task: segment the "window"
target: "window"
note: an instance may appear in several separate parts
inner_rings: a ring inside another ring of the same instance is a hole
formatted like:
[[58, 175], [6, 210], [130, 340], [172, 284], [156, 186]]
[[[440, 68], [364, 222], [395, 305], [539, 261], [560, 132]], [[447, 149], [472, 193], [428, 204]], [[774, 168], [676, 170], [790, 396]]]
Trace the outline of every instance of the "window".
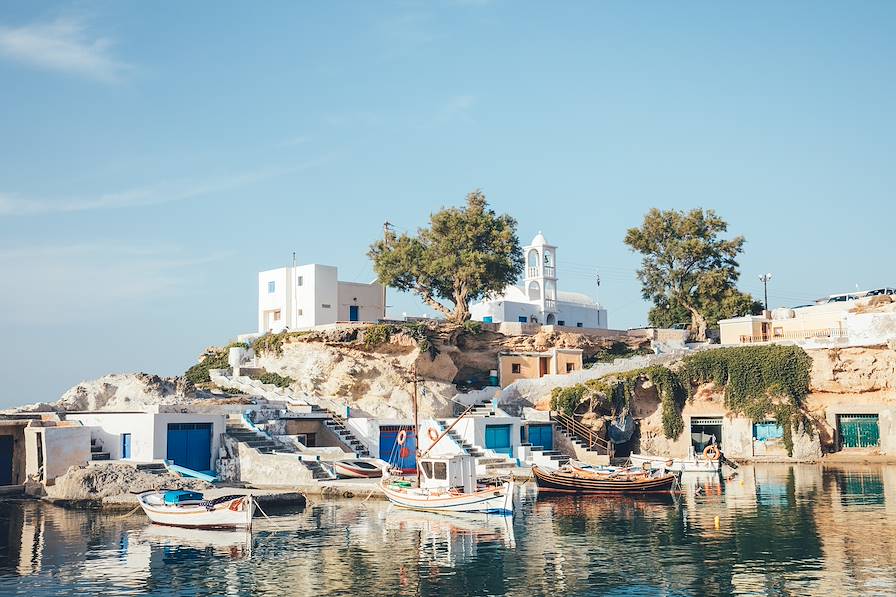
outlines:
[[425, 477], [429, 479], [433, 479], [433, 469], [432, 467], [433, 463], [428, 461], [423, 461], [419, 464], [421, 464], [422, 471]]
[[300, 316], [304, 315], [303, 314], [303, 310], [302, 309], [298, 309], [297, 311], [297, 315]]
[[321, 304], [321, 307], [325, 309], [330, 309], [331, 307], [331, 305], [329, 304]]
[[563, 326], [565, 325], [565, 321], [563, 320], [558, 320], [557, 323], [558, 326]]
[[439, 480], [447, 480], [447, 463], [443, 462], [434, 462], [433, 467], [434, 479]]
[[583, 323], [581, 322], [577, 322], [576, 326], [577, 328], [581, 328], [583, 327]]
[[518, 316], [518, 322], [523, 323], [527, 323], [528, 319], [526, 316]]
[[268, 293], [274, 293], [276, 290], [276, 285], [275, 281], [269, 281], [267, 286], [268, 290]]
[[574, 363], [566, 363], [566, 371], [567, 373], [571, 372], [575, 370], [575, 366]]
[[297, 279], [297, 286], [303, 286], [303, 276], [298, 276]]
[[274, 321], [279, 321], [281, 318], [281, 311], [279, 310], [277, 310], [273, 312], [273, 317]]
[[520, 374], [521, 372], [521, 364], [517, 363], [513, 363], [511, 366], [511, 372], [514, 374]]
[[493, 323], [493, 316], [484, 316], [482, 320], [484, 324], [485, 323]]

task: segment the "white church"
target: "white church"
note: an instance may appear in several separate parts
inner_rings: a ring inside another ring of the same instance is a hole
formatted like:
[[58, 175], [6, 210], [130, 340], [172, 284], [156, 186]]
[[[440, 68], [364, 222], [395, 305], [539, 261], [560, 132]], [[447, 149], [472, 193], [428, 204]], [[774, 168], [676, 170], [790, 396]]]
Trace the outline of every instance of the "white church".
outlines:
[[488, 323], [514, 322], [596, 329], [608, 329], [607, 312], [601, 305], [585, 294], [557, 291], [556, 247], [547, 243], [540, 231], [528, 246], [523, 248], [526, 264], [522, 286], [508, 286], [501, 295], [489, 298], [471, 306], [472, 319]]

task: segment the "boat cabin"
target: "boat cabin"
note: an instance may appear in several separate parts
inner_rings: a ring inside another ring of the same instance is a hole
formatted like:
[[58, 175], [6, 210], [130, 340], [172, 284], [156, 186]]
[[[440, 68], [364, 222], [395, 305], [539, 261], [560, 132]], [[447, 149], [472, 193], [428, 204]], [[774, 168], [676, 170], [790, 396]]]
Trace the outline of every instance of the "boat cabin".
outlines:
[[421, 487], [427, 489], [462, 489], [464, 493], [471, 493], [476, 491], [477, 479], [475, 469], [475, 459], [468, 455], [448, 456], [419, 458], [419, 464], [421, 475]]

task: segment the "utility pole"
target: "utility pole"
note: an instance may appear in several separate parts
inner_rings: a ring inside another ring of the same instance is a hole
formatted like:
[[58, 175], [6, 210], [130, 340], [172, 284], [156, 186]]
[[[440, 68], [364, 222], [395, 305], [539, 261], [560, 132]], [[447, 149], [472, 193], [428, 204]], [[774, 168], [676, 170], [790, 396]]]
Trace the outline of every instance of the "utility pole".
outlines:
[[760, 281], [762, 281], [764, 286], [764, 303], [765, 309], [767, 312], [769, 308], [768, 305], [767, 283], [772, 279], [772, 273], [767, 273], [759, 276]]
[[[383, 320], [385, 320], [387, 316], [387, 295], [386, 284], [381, 282], [382, 288], [383, 314]], [[393, 232], [393, 227], [391, 223], [386, 220], [383, 225], [383, 235], [384, 242], [388, 242], [389, 236]]]

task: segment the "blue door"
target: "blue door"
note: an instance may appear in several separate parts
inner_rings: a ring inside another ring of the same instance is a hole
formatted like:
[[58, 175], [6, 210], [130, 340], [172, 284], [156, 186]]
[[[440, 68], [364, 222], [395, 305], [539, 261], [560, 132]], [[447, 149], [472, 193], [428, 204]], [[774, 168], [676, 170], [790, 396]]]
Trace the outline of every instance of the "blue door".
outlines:
[[177, 465], [197, 471], [206, 471], [211, 470], [212, 423], [187, 423], [175, 424], [168, 424], [167, 459], [172, 461]]
[[123, 433], [121, 436], [121, 459], [131, 459], [131, 433]]
[[[412, 426], [380, 426], [379, 455], [380, 459], [401, 470], [405, 473], [416, 473], [416, 437]], [[404, 445], [399, 445], [396, 440], [400, 431], [405, 431], [406, 438]]]
[[485, 429], [485, 447], [494, 451], [508, 456], [512, 456], [511, 431], [511, 425], [488, 425]]
[[359, 307], [355, 305], [351, 305], [349, 308], [349, 321], [354, 322], [359, 321]]
[[553, 449], [553, 428], [551, 424], [530, 424], [528, 427], [528, 442], [534, 447], [541, 447], [547, 450]]

